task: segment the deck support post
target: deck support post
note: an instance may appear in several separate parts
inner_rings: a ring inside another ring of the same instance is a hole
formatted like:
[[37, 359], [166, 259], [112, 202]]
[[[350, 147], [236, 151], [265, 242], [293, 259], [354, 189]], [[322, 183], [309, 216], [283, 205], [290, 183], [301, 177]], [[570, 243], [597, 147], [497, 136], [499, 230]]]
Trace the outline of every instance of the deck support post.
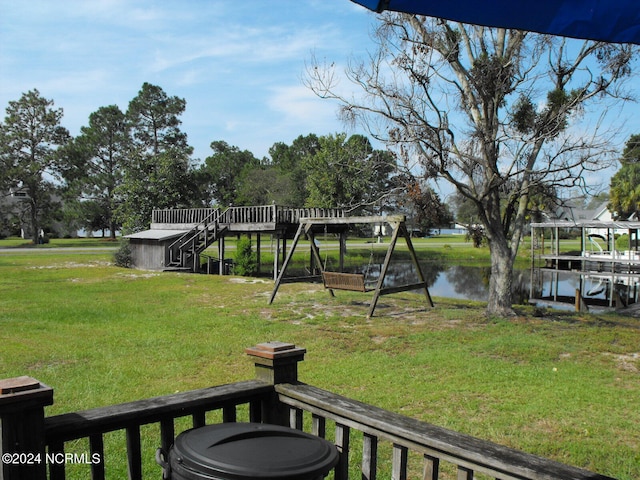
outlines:
[[[298, 362], [303, 360], [307, 349], [296, 347], [294, 344], [274, 341], [274, 342], [263, 343], [245, 349], [245, 353], [251, 357], [255, 364], [256, 378], [271, 385], [286, 383], [291, 384], [298, 384]], [[262, 422], [286, 426], [289, 426], [289, 408], [278, 400], [278, 394], [274, 391], [270, 399], [264, 402], [262, 408]]]
[[280, 270], [280, 234], [276, 232], [273, 236], [276, 242], [275, 246], [275, 250], [273, 253], [273, 279], [277, 281]]
[[315, 242], [315, 237], [312, 231], [306, 236], [309, 240], [310, 244], [309, 245], [309, 274], [312, 275], [316, 274], [316, 270], [320, 266], [316, 266], [315, 257], [314, 259], [312, 244], [316, 243]]
[[0, 480], [46, 480], [46, 461], [44, 415], [44, 407], [53, 404], [53, 389], [30, 377], [23, 376], [9, 379], [0, 380], [0, 454], [2, 458], [0, 465]]
[[225, 275], [225, 241], [225, 237], [221, 236], [218, 243], [218, 250], [219, 266], [218, 264], [219, 269], [218, 274], [221, 275]]
[[257, 266], [257, 273], [260, 274], [261, 272], [261, 236], [259, 232], [256, 235], [256, 246]]
[[281, 260], [281, 261], [283, 265], [287, 257], [287, 242], [286, 235], [283, 234], [282, 237], [282, 250], [281, 255], [282, 253]]
[[340, 232], [339, 235], [339, 272], [344, 272], [344, 262], [345, 254], [347, 251], [347, 247], [346, 240], [347, 242], [347, 237], [345, 232]]

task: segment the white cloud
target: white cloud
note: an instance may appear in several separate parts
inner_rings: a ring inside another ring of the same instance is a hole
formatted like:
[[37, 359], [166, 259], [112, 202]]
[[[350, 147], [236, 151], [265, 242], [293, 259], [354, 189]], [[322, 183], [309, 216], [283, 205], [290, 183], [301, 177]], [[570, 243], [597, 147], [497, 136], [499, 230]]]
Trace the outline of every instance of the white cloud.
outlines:
[[335, 124], [337, 105], [333, 102], [321, 99], [314, 94], [310, 89], [303, 85], [292, 84], [294, 85], [280, 86], [272, 89], [272, 94], [267, 103], [270, 108], [274, 111], [283, 114], [285, 119], [289, 122], [296, 122], [311, 125], [315, 123], [322, 125], [329, 123]]

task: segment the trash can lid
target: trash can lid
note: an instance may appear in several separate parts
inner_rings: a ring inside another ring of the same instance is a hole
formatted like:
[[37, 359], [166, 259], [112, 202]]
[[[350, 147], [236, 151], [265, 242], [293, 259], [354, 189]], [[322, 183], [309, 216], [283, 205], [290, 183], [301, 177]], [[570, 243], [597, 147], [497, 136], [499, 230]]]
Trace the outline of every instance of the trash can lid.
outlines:
[[296, 480], [310, 479], [328, 473], [338, 462], [339, 455], [335, 445], [324, 439], [298, 430], [269, 424], [249, 423], [227, 423], [195, 428], [182, 433], [176, 438], [169, 459], [173, 471], [184, 469], [217, 478], [228, 480], [245, 480], [254, 478]]

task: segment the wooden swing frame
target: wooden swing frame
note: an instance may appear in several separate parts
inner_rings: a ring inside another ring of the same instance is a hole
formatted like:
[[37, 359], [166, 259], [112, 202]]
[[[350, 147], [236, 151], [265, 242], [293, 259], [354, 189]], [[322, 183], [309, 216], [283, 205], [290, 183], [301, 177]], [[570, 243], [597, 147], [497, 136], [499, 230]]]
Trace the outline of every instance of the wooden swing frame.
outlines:
[[[286, 270], [295, 251], [296, 246], [303, 235], [310, 241], [310, 248], [315, 265], [320, 271], [325, 288], [329, 290], [331, 296], [335, 296], [334, 290], [342, 290], [355, 291], [364, 293], [373, 291], [374, 295], [370, 304], [367, 318], [372, 317], [380, 296], [395, 293], [412, 290], [423, 290], [426, 299], [430, 307], [434, 307], [422, 270], [420, 266], [408, 231], [405, 224], [406, 218], [403, 214], [391, 216], [371, 216], [332, 218], [302, 218], [290, 249], [281, 270], [278, 275], [268, 304], [272, 303], [283, 280]], [[343, 273], [344, 257], [344, 252], [346, 248], [346, 238], [343, 230], [350, 225], [357, 224], [374, 224], [376, 223], [387, 223], [393, 227], [392, 235], [379, 278], [374, 288], [367, 288], [363, 274]], [[393, 251], [400, 236], [404, 237], [415, 269], [419, 279], [418, 283], [382, 288], [387, 272]], [[340, 233], [340, 272], [331, 272], [324, 270], [319, 248], [315, 241], [315, 234], [318, 229], [323, 227], [325, 232], [331, 226], [343, 228]]]

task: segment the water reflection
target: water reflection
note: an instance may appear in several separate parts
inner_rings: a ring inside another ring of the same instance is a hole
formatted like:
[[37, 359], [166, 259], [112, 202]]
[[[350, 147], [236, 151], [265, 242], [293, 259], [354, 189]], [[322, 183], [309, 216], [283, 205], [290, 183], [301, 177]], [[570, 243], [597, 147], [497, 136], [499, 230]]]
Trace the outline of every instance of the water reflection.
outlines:
[[[477, 267], [454, 265], [436, 262], [425, 262], [420, 264], [431, 295], [441, 297], [484, 301], [488, 299], [489, 282], [491, 271], [490, 267]], [[388, 287], [419, 282], [414, 266], [409, 262], [397, 262], [390, 265], [385, 278], [384, 287]], [[529, 287], [530, 283], [528, 271], [516, 270], [514, 274], [513, 292], [514, 298], [514, 303], [526, 303], [529, 297]], [[382, 264], [376, 264], [369, 266], [352, 270], [351, 273], [361, 273], [365, 275], [365, 280], [368, 285], [375, 285], [380, 275]]]
[[[638, 302], [640, 298], [640, 277], [636, 274], [583, 274], [579, 272], [557, 271], [549, 272], [542, 269], [536, 269], [532, 284], [532, 272], [528, 269], [514, 271], [512, 290], [513, 304], [527, 304], [533, 298], [541, 305], [561, 307], [563, 303], [574, 309], [576, 291], [580, 292], [584, 300], [590, 307], [609, 306], [620, 303], [625, 305]], [[421, 268], [425, 277], [431, 296], [480, 301], [487, 301], [491, 271], [491, 267], [478, 267], [446, 264], [445, 262], [421, 262]], [[415, 268], [411, 262], [397, 262], [390, 263], [383, 287], [391, 287], [416, 283], [419, 281]], [[382, 264], [376, 263], [347, 270], [350, 273], [364, 274], [366, 286], [374, 288], [380, 275]], [[300, 271], [299, 275], [306, 274]]]
[[[531, 270], [514, 270], [512, 289], [512, 300], [514, 304], [527, 304], [532, 299], [538, 300], [540, 304], [556, 307], [567, 305], [571, 308], [575, 308], [576, 291], [582, 297], [582, 301], [591, 308], [621, 306], [637, 303], [640, 299], [640, 276], [636, 274], [614, 273], [590, 273], [536, 270], [532, 283]], [[430, 262], [420, 263], [431, 295], [440, 297], [484, 301], [488, 299], [489, 284], [491, 273], [490, 267], [474, 267]], [[419, 280], [412, 264], [398, 262], [390, 265], [384, 285], [386, 287], [415, 283]], [[375, 265], [375, 275], [368, 274], [373, 284], [378, 280], [381, 265]], [[366, 273], [361, 268], [358, 273]]]
[[640, 300], [640, 277], [637, 273], [597, 272], [588, 272], [590, 273], [546, 269], [542, 268], [535, 271], [534, 282], [532, 293], [532, 298], [537, 299], [539, 305], [558, 306], [565, 304], [575, 308], [577, 295], [584, 306], [593, 309], [597, 309], [627, 306]]

